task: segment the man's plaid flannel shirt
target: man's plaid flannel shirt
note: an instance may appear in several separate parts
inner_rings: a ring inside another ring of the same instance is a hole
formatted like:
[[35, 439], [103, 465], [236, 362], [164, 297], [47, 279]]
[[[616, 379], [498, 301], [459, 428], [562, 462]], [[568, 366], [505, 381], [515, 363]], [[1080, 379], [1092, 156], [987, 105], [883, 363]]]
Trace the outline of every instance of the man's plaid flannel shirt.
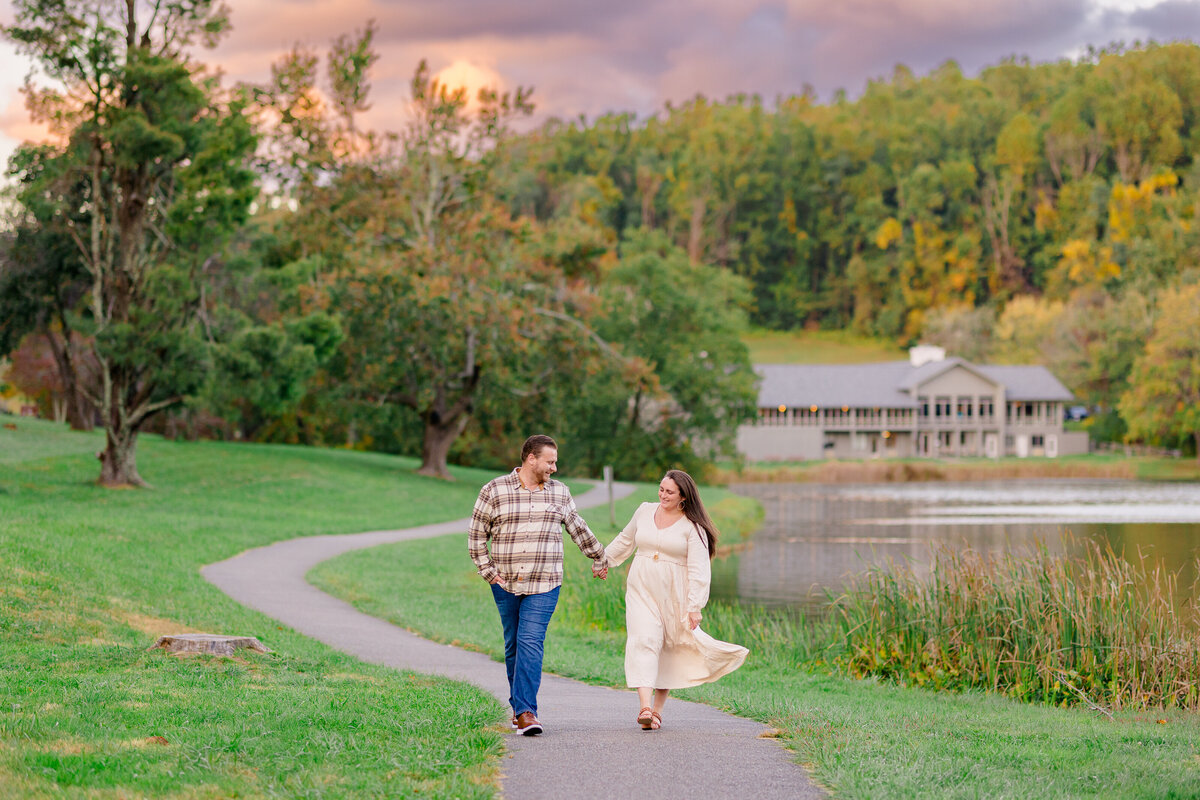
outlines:
[[583, 553], [595, 561], [604, 558], [604, 548], [579, 514], [568, 489], [563, 483], [549, 478], [537, 492], [525, 489], [515, 468], [511, 473], [494, 479], [483, 487], [475, 504], [468, 534], [468, 549], [480, 575], [489, 582], [498, 575], [504, 588], [513, 594], [533, 594], [547, 592], [561, 585], [563, 576], [563, 526]]

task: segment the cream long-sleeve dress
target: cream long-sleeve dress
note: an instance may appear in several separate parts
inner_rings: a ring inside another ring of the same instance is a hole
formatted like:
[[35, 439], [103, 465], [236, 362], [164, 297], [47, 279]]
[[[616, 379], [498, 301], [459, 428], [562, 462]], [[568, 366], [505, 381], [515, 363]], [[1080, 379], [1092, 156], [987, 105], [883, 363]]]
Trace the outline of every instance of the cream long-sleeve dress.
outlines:
[[629, 523], [605, 550], [609, 565], [617, 566], [636, 550], [628, 575], [626, 597], [627, 641], [625, 667], [628, 687], [679, 689], [714, 681], [741, 666], [748, 654], [745, 647], [716, 640], [698, 628], [688, 628], [687, 613], [701, 610], [707, 604], [711, 579], [710, 561], [707, 548], [696, 525], [685, 517], [661, 530], [655, 525], [654, 516], [658, 504], [650, 502], [640, 506]]

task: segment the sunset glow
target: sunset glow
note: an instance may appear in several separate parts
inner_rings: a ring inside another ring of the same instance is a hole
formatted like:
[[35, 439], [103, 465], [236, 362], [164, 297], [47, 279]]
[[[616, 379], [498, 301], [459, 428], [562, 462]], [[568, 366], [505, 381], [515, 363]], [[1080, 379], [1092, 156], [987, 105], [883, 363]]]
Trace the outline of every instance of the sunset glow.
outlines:
[[[440, 81], [468, 86], [472, 98], [480, 86], [533, 86], [537, 121], [552, 117], [596, 116], [608, 111], [631, 111], [644, 116], [698, 94], [719, 98], [735, 92], [758, 93], [769, 101], [813, 87], [823, 101], [840, 88], [856, 95], [869, 79], [889, 74], [899, 62], [922, 74], [948, 60], [956, 60], [968, 75], [1013, 54], [1046, 61], [1075, 55], [1111, 41], [1200, 39], [1200, 4], [1183, 0], [979, 0], [851, 0], [834, 4], [795, 0], [782, 4], [711, 0], [689, 6], [687, 15], [668, 0], [620, 1], [605, 5], [537, 0], [499, 4], [470, 0], [383, 2], [379, 0], [254, 0], [233, 5], [232, 31], [216, 50], [197, 57], [224, 70], [228, 81], [265, 81], [273, 61], [297, 44], [323, 54], [331, 40], [375, 21], [380, 59], [373, 71], [373, 104], [363, 123], [375, 128], [395, 130], [402, 125], [408, 82], [417, 63], [424, 57]], [[0, 154], [5, 161], [19, 141], [39, 137], [41, 129], [30, 125], [18, 92], [29, 63], [5, 42], [0, 49]], [[12, 22], [12, 7], [0, 8], [0, 22]]]

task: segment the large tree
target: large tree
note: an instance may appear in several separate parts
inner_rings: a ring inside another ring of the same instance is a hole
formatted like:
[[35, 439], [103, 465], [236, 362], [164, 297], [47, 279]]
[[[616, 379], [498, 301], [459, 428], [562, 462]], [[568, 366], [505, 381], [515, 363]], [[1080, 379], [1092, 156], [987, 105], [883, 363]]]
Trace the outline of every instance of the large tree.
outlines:
[[1118, 299], [1099, 288], [1083, 288], [1074, 293], [1059, 320], [1046, 355], [1056, 367], [1056, 373], [1079, 399], [1094, 408], [1112, 411], [1128, 388], [1133, 365], [1143, 351], [1154, 327], [1154, 309], [1151, 300], [1136, 290], [1128, 291]]
[[27, 158], [19, 201], [27, 208], [40, 202], [59, 206], [52, 224], [73, 241], [88, 276], [88, 293], [81, 310], [84, 331], [93, 343], [99, 386], [93, 400], [101, 412], [106, 432], [100, 483], [109, 486], [144, 485], [136, 465], [137, 433], [154, 414], [178, 404], [201, 385], [207, 369], [207, 345], [196, 324], [201, 272], [225, 233], [241, 222], [254, 195], [254, 177], [245, 163], [255, 143], [237, 102], [221, 95], [217, 80], [190, 59], [188, 50], [197, 44], [212, 45], [228, 27], [227, 8], [212, 0], [164, 0], [97, 3], [90, 0], [16, 0], [15, 23], [2, 31], [40, 67], [44, 85], [26, 85], [30, 110], [59, 136], [59, 143]]
[[756, 416], [758, 380], [752, 370], [747, 349], [738, 337], [746, 331], [750, 291], [748, 280], [713, 265], [691, 262], [687, 252], [658, 231], [632, 230], [619, 248], [619, 261], [606, 267], [597, 284], [598, 306], [594, 315], [595, 332], [623, 353], [624, 362], [604, 362], [598, 374], [576, 377], [577, 384], [565, 387], [560, 424], [580, 443], [581, 458], [595, 472], [605, 464], [612, 464], [624, 475], [652, 481], [674, 465], [696, 471], [715, 458], [735, 456], [737, 427]]
[[1134, 364], [1127, 391], [1120, 400], [1119, 408], [1128, 425], [1130, 438], [1158, 440], [1193, 438], [1197, 446], [1197, 458], [1200, 458], [1200, 338], [1196, 334], [1196, 320], [1200, 319], [1200, 283], [1193, 283], [1177, 289], [1164, 290], [1159, 298], [1157, 323], [1143, 353]]
[[413, 78], [410, 122], [398, 138], [396, 150], [339, 177], [339, 224], [348, 231], [351, 259], [330, 286], [331, 305], [343, 315], [347, 334], [338, 368], [338, 383], [349, 399], [365, 404], [405, 406], [419, 419], [422, 430], [422, 474], [448, 478], [447, 460], [450, 449], [473, 417], [483, 390], [522, 396], [539, 394], [560, 364], [562, 342], [595, 343], [573, 309], [573, 292], [559, 268], [536, 247], [537, 233], [529, 221], [513, 218], [494, 198], [497, 163], [503, 152], [508, 117], [530, 111], [527, 93], [499, 94], [485, 90], [472, 103], [464, 89], [441, 85], [422, 62]]

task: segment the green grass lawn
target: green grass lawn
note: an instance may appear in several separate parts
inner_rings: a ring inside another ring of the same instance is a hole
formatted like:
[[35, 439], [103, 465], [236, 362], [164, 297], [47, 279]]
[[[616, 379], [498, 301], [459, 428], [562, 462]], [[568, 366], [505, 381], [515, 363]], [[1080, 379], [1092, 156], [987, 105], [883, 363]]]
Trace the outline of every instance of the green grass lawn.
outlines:
[[[198, 568], [262, 544], [296, 536], [400, 527], [465, 516], [488, 472], [453, 469], [460, 482], [449, 484], [413, 475], [414, 461], [373, 454], [299, 448], [142, 440], [139, 466], [153, 491], [105, 491], [94, 486], [101, 437], [71, 433], [48, 423], [0, 418], [18, 427], [0, 432], [0, 798], [483, 797], [494, 796], [505, 712], [498, 700], [468, 685], [360, 663], [243, 608], [203, 581]], [[1181, 712], [1116, 715], [1114, 721], [1090, 712], [1030, 706], [983, 694], [937, 694], [826, 675], [801, 666], [773, 627], [751, 613], [713, 607], [705, 624], [716, 636], [751, 646], [751, 661], [724, 680], [683, 694], [777, 726], [787, 744], [838, 797], [1200, 797], [1200, 721]], [[435, 637], [498, 654], [502, 638], [487, 589], [466, 557], [464, 535], [358, 552], [318, 568], [318, 579], [378, 614]], [[568, 581], [550, 634], [548, 668], [606, 685], [622, 685], [622, 578], [591, 581], [584, 557], [568, 547]], [[146, 649], [161, 633], [191, 631], [257, 635], [273, 652], [236, 658], [177, 657]], [[745, 502], [710, 489], [704, 495], [734, 543], [738, 525], [755, 516]], [[617, 508], [620, 524], [654, 491], [647, 486]], [[615, 534], [602, 507], [587, 513], [603, 541]]]
[[[716, 683], [679, 693], [772, 725], [781, 731], [783, 740], [837, 798], [1200, 798], [1200, 716], [1183, 712], [1117, 713], [1113, 719], [1091, 711], [1028, 705], [985, 693], [943, 694], [826, 674], [799, 655], [805, 648], [778, 641], [781, 628], [757, 612], [718, 607], [708, 609], [705, 627], [716, 637], [749, 645], [752, 652], [746, 666]], [[320, 586], [348, 598], [361, 608], [440, 641], [455, 642], [500, 657], [502, 645], [498, 622], [477, 612], [491, 601], [465, 554], [465, 537], [450, 536], [351, 553], [317, 567], [310, 577]], [[568, 547], [568, 574], [547, 642], [546, 670], [604, 685], [623, 686], [623, 567], [603, 583], [589, 579], [586, 559]], [[606, 508], [583, 512], [604, 542], [617, 532], [608, 525]], [[619, 524], [625, 522], [638, 502], [654, 499], [651, 485], [618, 505]], [[705, 500], [725, 511], [720, 492], [709, 488]], [[727, 527], [745, 508], [734, 505], [721, 517]]]
[[892, 342], [856, 335], [846, 331], [776, 331], [760, 329], [744, 334], [741, 338], [750, 350], [751, 363], [804, 364], [866, 363], [903, 360], [907, 359], [907, 351]]
[[[492, 797], [495, 791], [505, 709], [493, 696], [466, 684], [368, 665], [293, 632], [235, 603], [201, 578], [199, 567], [270, 542], [297, 536], [400, 527], [465, 516], [481, 483], [492, 474], [454, 469], [461, 481], [453, 485], [413, 475], [414, 461], [381, 455], [287, 447], [171, 442], [144, 436], [139, 451], [141, 473], [156, 487], [150, 491], [110, 491], [95, 487], [100, 436], [73, 433], [50, 423], [0, 417], [18, 429], [0, 431], [0, 798]], [[234, 658], [173, 656], [147, 649], [160, 634], [188, 631], [257, 635], [273, 652]]]

